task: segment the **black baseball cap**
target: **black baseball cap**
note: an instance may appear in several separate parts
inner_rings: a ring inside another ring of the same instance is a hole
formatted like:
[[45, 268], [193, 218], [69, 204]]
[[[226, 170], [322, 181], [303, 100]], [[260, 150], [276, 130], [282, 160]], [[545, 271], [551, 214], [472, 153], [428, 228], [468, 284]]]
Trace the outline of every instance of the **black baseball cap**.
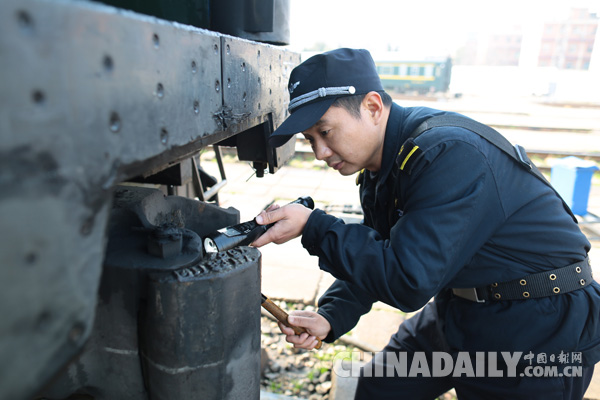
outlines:
[[291, 73], [288, 88], [290, 95], [290, 102], [288, 108], [290, 115], [269, 137], [269, 144], [273, 147], [279, 147], [288, 141], [294, 134], [305, 131], [314, 125], [322, 117], [337, 98], [347, 96], [364, 94], [374, 91], [382, 91], [383, 88], [373, 60], [369, 52], [363, 49], [341, 48], [313, 56], [294, 68]]

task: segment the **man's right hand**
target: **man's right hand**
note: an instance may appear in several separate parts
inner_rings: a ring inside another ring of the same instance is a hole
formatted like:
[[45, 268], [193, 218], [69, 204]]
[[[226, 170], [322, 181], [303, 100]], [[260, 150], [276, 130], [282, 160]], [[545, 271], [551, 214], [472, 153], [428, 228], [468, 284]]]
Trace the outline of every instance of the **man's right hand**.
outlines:
[[293, 344], [295, 348], [301, 348], [311, 350], [317, 345], [317, 337], [322, 340], [329, 334], [331, 327], [328, 321], [324, 317], [317, 313], [312, 311], [296, 310], [290, 313], [288, 317], [288, 322], [292, 325], [305, 328], [307, 332], [303, 333], [300, 335], [296, 335], [293, 329], [286, 326], [279, 322], [279, 326], [281, 330], [286, 336], [286, 341]]
[[282, 207], [275, 205], [271, 207], [266, 211], [261, 212], [255, 219], [258, 224], [262, 225], [266, 225], [274, 223], [275, 224], [251, 244], [255, 247], [260, 247], [272, 242], [278, 244], [284, 243], [301, 235], [310, 215], [313, 210], [302, 205], [298, 204], [288, 204]]

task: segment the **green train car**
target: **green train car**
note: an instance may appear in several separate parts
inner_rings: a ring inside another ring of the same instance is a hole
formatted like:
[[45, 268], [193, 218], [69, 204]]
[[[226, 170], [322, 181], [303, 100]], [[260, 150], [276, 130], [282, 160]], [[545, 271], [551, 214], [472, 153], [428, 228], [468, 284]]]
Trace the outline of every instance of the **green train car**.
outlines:
[[439, 60], [411, 61], [399, 61], [395, 60], [385, 61], [375, 61], [377, 71], [381, 79], [384, 89], [401, 93], [416, 92], [423, 94], [442, 92], [447, 92], [449, 87], [451, 76], [452, 62], [450, 58]]

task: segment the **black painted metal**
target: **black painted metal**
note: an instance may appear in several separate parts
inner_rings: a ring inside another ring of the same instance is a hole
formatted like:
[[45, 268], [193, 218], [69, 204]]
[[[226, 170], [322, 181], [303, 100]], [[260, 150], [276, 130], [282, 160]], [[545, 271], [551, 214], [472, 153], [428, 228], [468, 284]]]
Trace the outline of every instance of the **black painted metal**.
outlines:
[[290, 35], [289, 26], [289, 0], [210, 0], [210, 6], [211, 14], [210, 29], [238, 37], [281, 45], [289, 44]]
[[289, 0], [138, 0], [96, 0], [106, 4], [171, 21], [177, 22], [251, 40], [280, 45], [288, 45], [290, 40], [289, 19]]
[[256, 306], [260, 301], [259, 251], [253, 248], [240, 247], [228, 251], [211, 255], [198, 265], [164, 274], [153, 274], [148, 285], [147, 307], [142, 329], [143, 347], [142, 361], [145, 368], [151, 399], [188, 399], [190, 395], [204, 399], [258, 399], [260, 387], [260, 311]]
[[[42, 394], [48, 399], [63, 399], [75, 393], [89, 395], [98, 400], [129, 399], [135, 400], [158, 399], [180, 400], [192, 398], [207, 399], [258, 399], [260, 383], [260, 251], [244, 247], [204, 257], [199, 239], [207, 229], [239, 221], [239, 213], [233, 209], [225, 210], [213, 205], [178, 197], [165, 197], [159, 190], [122, 186], [117, 189], [114, 208], [111, 217], [109, 240], [100, 288], [95, 324], [89, 340], [82, 353]], [[156, 231], [167, 226], [159, 232], [162, 239], [179, 231], [183, 237], [182, 252], [165, 257], [149, 254], [146, 245]]]
[[209, 0], [180, 0], [176, 1], [170, 0], [99, 0], [100, 2], [120, 8], [129, 10], [171, 21], [175, 21], [183, 24], [192, 25], [199, 28], [210, 29], [210, 13]]

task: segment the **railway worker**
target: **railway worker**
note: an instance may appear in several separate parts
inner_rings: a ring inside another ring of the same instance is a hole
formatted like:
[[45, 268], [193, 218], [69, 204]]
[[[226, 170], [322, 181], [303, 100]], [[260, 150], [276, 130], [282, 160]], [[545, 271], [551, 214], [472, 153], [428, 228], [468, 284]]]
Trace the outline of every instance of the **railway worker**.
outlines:
[[[281, 327], [289, 342], [300, 348], [313, 349], [317, 337], [331, 342], [350, 330], [377, 300], [406, 312], [422, 310], [401, 325], [381, 354], [363, 369], [356, 392], [358, 399], [432, 399], [454, 387], [460, 399], [581, 399], [591, 379], [593, 367], [600, 357], [600, 286], [592, 280], [587, 257], [590, 245], [561, 199], [550, 186], [540, 180], [516, 158], [469, 129], [453, 126], [434, 127], [411, 139], [414, 130], [429, 117], [454, 114], [423, 107], [404, 108], [394, 104], [382, 88], [372, 58], [366, 50], [339, 49], [311, 57], [292, 71], [289, 84], [291, 114], [269, 139], [273, 146], [279, 146], [300, 131], [309, 141], [316, 156], [343, 175], [358, 174], [357, 182], [364, 215], [364, 224], [348, 224], [318, 209], [313, 211], [297, 204], [271, 208], [257, 216], [258, 223], [277, 223], [253, 244], [259, 247], [271, 242], [282, 243], [302, 235], [302, 244], [311, 255], [319, 256], [319, 267], [338, 278], [320, 299], [318, 312], [293, 311], [289, 322], [306, 328], [310, 334], [295, 335], [290, 328]], [[433, 371], [431, 364], [440, 353], [450, 354], [455, 364], [452, 375]], [[527, 367], [557, 366], [560, 377], [534, 376]], [[397, 365], [413, 367], [428, 365], [429, 372], [403, 374]], [[464, 352], [469, 352], [474, 370], [465, 369]], [[488, 358], [484, 366], [476, 364], [474, 352]], [[571, 374], [562, 368], [569, 362], [580, 369]]]

